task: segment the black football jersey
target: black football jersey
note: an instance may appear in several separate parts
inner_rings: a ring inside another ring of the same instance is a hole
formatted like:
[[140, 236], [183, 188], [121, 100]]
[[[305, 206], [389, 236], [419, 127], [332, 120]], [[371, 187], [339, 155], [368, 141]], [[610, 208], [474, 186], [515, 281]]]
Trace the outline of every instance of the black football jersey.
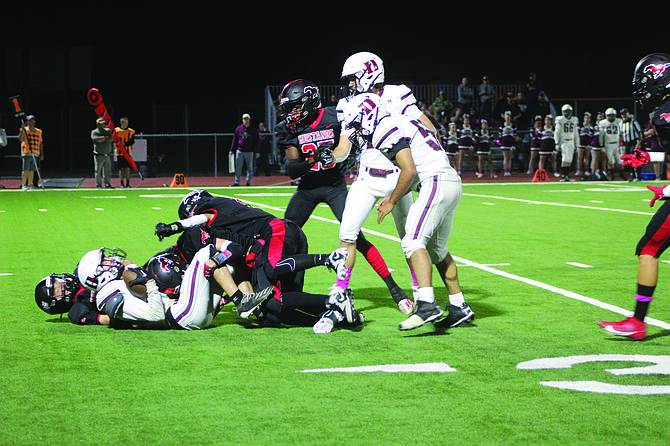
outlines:
[[204, 214], [209, 213], [214, 214], [214, 218], [209, 222], [209, 226], [213, 229], [227, 230], [250, 237], [254, 237], [263, 233], [263, 230], [268, 228], [269, 223], [277, 217], [260, 209], [252, 207], [236, 199], [225, 197], [209, 197], [200, 201], [195, 208], [194, 214]]
[[666, 101], [653, 111], [650, 116], [653, 125], [657, 133], [659, 142], [667, 153], [670, 148], [670, 101]]
[[[298, 149], [301, 161], [309, 160], [321, 145], [336, 146], [340, 136], [341, 126], [337, 118], [336, 107], [326, 107], [319, 110], [312, 123], [295, 131], [290, 131], [287, 127], [285, 121], [280, 122], [275, 129], [280, 147], [294, 146]], [[334, 168], [324, 169], [320, 163], [316, 163], [307, 173], [300, 177], [298, 189], [308, 190], [324, 186], [337, 186], [345, 184], [344, 172], [346, 168], [346, 163], [338, 163]]]

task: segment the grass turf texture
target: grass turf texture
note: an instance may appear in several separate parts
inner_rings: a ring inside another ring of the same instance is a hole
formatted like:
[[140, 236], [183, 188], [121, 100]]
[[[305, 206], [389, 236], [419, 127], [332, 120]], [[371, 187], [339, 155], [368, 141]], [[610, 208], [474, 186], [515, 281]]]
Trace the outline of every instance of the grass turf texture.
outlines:
[[[351, 279], [357, 309], [364, 312], [367, 322], [361, 330], [341, 329], [327, 335], [314, 335], [310, 327], [256, 328], [226, 308], [215, 318], [213, 328], [197, 332], [115, 330], [98, 326], [77, 326], [38, 310], [33, 299], [34, 285], [50, 272], [70, 272], [86, 251], [102, 246], [123, 248], [131, 259], [142, 262], [174, 240], [159, 242], [153, 234], [154, 223], [175, 221], [177, 206], [186, 189], [34, 191], [0, 191], [0, 275], [0, 309], [1, 366], [0, 435], [2, 444], [175, 444], [316, 445], [492, 444], [527, 445], [669, 444], [670, 395], [626, 395], [564, 390], [539, 384], [546, 381], [596, 381], [618, 385], [669, 386], [667, 374], [614, 375], [605, 370], [650, 365], [638, 362], [588, 362], [563, 369], [521, 370], [516, 365], [532, 359], [606, 354], [667, 355], [670, 331], [651, 325], [644, 343], [609, 337], [596, 324], [597, 319], [620, 320], [622, 315], [516, 279], [530, 279], [626, 309], [633, 309], [637, 260], [633, 249], [653, 212], [645, 186], [619, 183], [464, 184], [464, 196], [458, 208], [449, 248], [459, 261], [459, 275], [466, 299], [477, 314], [474, 325], [439, 332], [431, 324], [409, 332], [398, 332], [397, 325], [403, 318], [372, 268], [359, 256]], [[390, 218], [378, 226], [373, 216], [367, 221], [368, 237], [380, 250], [398, 282], [409, 292], [409, 274]], [[212, 193], [233, 196], [262, 206], [280, 218], [294, 188], [208, 188]], [[312, 252], [328, 253], [338, 246], [338, 228], [330, 209], [318, 206], [305, 228]], [[444, 362], [457, 371], [444, 373], [302, 373], [308, 369]], [[670, 265], [661, 263], [660, 281], [649, 317], [670, 322]], [[335, 276], [319, 268], [307, 272], [305, 291], [325, 293]], [[444, 308], [448, 295], [436, 277], [436, 297]], [[567, 261], [591, 266], [578, 268]]]

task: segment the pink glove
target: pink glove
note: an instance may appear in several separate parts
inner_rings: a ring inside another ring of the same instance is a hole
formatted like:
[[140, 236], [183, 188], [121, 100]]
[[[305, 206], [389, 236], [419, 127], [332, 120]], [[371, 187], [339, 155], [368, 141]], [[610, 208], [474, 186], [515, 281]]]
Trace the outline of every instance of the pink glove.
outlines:
[[631, 154], [622, 155], [621, 158], [623, 161], [622, 165], [630, 165], [634, 168], [643, 166], [648, 163], [650, 159], [650, 155], [645, 151], [638, 149], [634, 149], [634, 152]]
[[664, 187], [660, 187], [648, 185], [647, 188], [653, 192], [654, 192], [654, 196], [650, 202], [650, 207], [654, 207], [655, 201], [660, 199], [662, 200], [668, 198], [664, 195], [663, 191]]

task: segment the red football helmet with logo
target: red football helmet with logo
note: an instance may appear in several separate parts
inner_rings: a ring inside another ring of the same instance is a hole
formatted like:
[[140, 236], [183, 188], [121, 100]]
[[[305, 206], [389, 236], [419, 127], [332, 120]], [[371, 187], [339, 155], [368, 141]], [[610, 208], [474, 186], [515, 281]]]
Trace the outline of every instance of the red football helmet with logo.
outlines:
[[635, 69], [632, 83], [633, 87], [633, 95], [640, 105], [645, 106], [658, 106], [667, 95], [670, 94], [670, 55], [662, 53], [653, 53], [642, 58], [638, 63]]

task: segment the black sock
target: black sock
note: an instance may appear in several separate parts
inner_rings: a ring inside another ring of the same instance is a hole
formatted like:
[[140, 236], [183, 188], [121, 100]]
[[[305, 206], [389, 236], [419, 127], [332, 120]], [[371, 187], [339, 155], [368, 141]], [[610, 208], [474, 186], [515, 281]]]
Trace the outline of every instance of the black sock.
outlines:
[[243, 297], [243, 292], [238, 289], [231, 297], [230, 295], [230, 300], [237, 306], [240, 301]]
[[647, 286], [639, 284], [637, 286], [636, 304], [634, 312], [634, 317], [640, 321], [644, 321], [650, 305], [655, 290], [655, 286]]
[[396, 283], [391, 274], [390, 274], [383, 278], [383, 280], [389, 289], [395, 288], [398, 287], [397, 283]]
[[298, 254], [284, 258], [278, 262], [275, 268], [275, 273], [277, 277], [299, 271], [303, 271], [312, 267], [325, 265], [328, 256], [319, 254], [316, 255], [312, 254]]

